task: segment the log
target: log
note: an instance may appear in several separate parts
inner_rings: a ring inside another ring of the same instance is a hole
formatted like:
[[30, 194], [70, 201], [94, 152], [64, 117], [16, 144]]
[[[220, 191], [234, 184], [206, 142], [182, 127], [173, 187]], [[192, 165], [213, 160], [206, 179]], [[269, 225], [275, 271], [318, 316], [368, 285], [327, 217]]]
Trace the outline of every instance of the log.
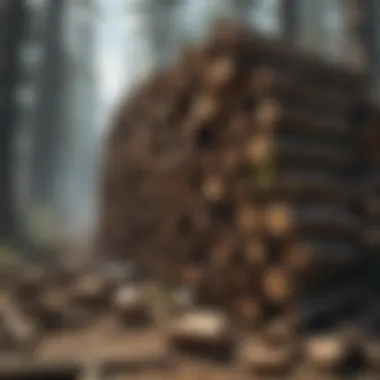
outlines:
[[209, 94], [200, 94], [194, 101], [190, 111], [189, 119], [186, 123], [185, 131], [187, 129], [195, 130], [203, 126], [207, 123], [215, 119], [219, 113], [221, 105], [217, 98]]
[[48, 290], [41, 294], [39, 298], [35, 301], [36, 303], [36, 315], [38, 319], [43, 325], [46, 328], [57, 328], [61, 327], [64, 323], [64, 321], [72, 306], [70, 302], [71, 301], [69, 295], [65, 293], [62, 289], [55, 289], [51, 290]]
[[258, 326], [263, 320], [265, 315], [265, 311], [263, 303], [257, 298], [253, 298], [248, 296], [241, 296], [236, 299], [232, 304], [232, 308], [239, 321], [239, 324], [246, 326], [254, 327]]
[[254, 182], [254, 186], [252, 186], [252, 194], [265, 192], [266, 196], [272, 199], [277, 196], [300, 198], [301, 197], [314, 198], [314, 200], [330, 200], [343, 202], [352, 199], [356, 194], [356, 189], [348, 186], [345, 182], [338, 179], [322, 171], [316, 171], [289, 169], [280, 172], [261, 180], [258, 177]]
[[213, 51], [245, 51], [247, 56], [263, 57], [267, 64], [275, 64], [282, 67], [290, 67], [297, 72], [307, 73], [307, 78], [303, 77], [305, 84], [312, 83], [320, 83], [327, 84], [350, 90], [354, 92], [363, 90], [367, 84], [369, 79], [368, 73], [363, 70], [329, 61], [314, 53], [307, 51], [301, 51], [292, 44], [269, 37], [264, 37], [260, 34], [252, 32], [248, 27], [238, 26], [230, 22], [223, 21], [219, 23], [215, 29], [212, 37], [207, 45], [214, 48]]
[[325, 273], [332, 273], [344, 268], [348, 267], [359, 260], [359, 256], [357, 251], [353, 245], [347, 242], [326, 242], [315, 240], [305, 240], [292, 244], [285, 249], [283, 263], [289, 269], [291, 273], [298, 274], [305, 276], [310, 276], [319, 275]]
[[236, 224], [238, 230], [245, 234], [251, 234], [259, 231], [262, 226], [262, 219], [263, 215], [262, 210], [258, 207], [256, 207], [250, 202], [247, 201], [237, 205], [236, 214]]
[[230, 235], [221, 236], [212, 246], [210, 252], [210, 263], [213, 268], [225, 268], [231, 263], [237, 247], [237, 243], [235, 237]]
[[243, 240], [243, 244], [242, 251], [244, 258], [245, 264], [251, 269], [257, 269], [261, 271], [265, 268], [268, 263], [270, 259], [270, 253], [265, 243], [262, 239], [254, 238], [250, 237]]
[[255, 108], [252, 115], [252, 120], [257, 131], [269, 133], [269, 132], [296, 133], [300, 133], [311, 136], [337, 138], [346, 138], [350, 131], [348, 123], [340, 118], [324, 117], [321, 115], [317, 117], [299, 108], [289, 106], [285, 107], [280, 101], [275, 98], [269, 98], [259, 102]]
[[374, 338], [370, 339], [366, 339], [366, 341], [362, 344], [364, 356], [370, 367], [372, 369], [376, 371], [377, 374], [380, 369], [380, 340], [379, 338], [373, 339]]
[[9, 333], [9, 336], [14, 347], [18, 349], [25, 350], [33, 349], [38, 342], [40, 338], [40, 331], [34, 322], [32, 321], [26, 316], [21, 313], [11, 299], [6, 299], [1, 305], [0, 315], [1, 319], [1, 323], [4, 327]]
[[230, 330], [228, 318], [222, 313], [215, 311], [204, 310], [200, 311], [187, 312], [170, 323], [169, 334], [173, 341], [198, 342], [214, 345], [223, 344], [225, 341], [230, 339]]
[[329, 168], [342, 169], [349, 166], [353, 160], [353, 155], [349, 150], [341, 148], [332, 144], [309, 142], [306, 140], [292, 138], [278, 137], [274, 137], [260, 134], [255, 136], [248, 142], [247, 149], [247, 157], [253, 164], [258, 165], [265, 163], [269, 161], [275, 166], [277, 161], [282, 164], [291, 163], [297, 163], [310, 166], [311, 165], [321, 168], [328, 165]]
[[296, 295], [296, 291], [295, 284], [292, 279], [289, 275], [283, 268], [279, 267], [271, 267], [266, 270], [263, 275], [262, 283], [262, 287], [264, 295], [272, 302], [277, 305], [278, 304], [282, 305], [290, 301]]
[[199, 287], [205, 276], [204, 269], [199, 265], [186, 265], [181, 272], [181, 278], [184, 285], [195, 289]]
[[217, 202], [223, 199], [225, 195], [225, 187], [223, 183], [222, 179], [216, 176], [214, 176], [206, 179], [202, 186], [202, 193], [205, 199], [209, 202]]
[[288, 99], [290, 98], [298, 103], [308, 105], [312, 107], [321, 109], [326, 112], [331, 110], [334, 114], [347, 112], [350, 105], [346, 98], [340, 95], [332, 93], [327, 93], [324, 88], [317, 85], [305, 87], [303, 84], [295, 82], [291, 76], [284, 73], [280, 73], [269, 66], [261, 66], [253, 69], [250, 78], [250, 90], [256, 95], [261, 97], [266, 96], [278, 97]]
[[268, 344], [273, 345], [284, 345], [297, 339], [297, 331], [296, 327], [295, 322], [291, 317], [284, 312], [283, 315], [276, 317], [268, 322], [263, 328], [261, 332], [261, 336]]
[[206, 87], [211, 90], [218, 91], [225, 88], [229, 84], [234, 80], [236, 73], [236, 63], [231, 56], [226, 54], [218, 57], [209, 62], [204, 72], [203, 81]]
[[325, 333], [317, 336], [312, 336], [305, 340], [304, 352], [305, 358], [305, 363], [322, 371], [339, 371], [346, 363], [349, 359], [353, 349], [353, 343], [348, 335], [340, 331], [336, 332]]
[[109, 293], [109, 283], [102, 277], [93, 273], [88, 275], [80, 276], [74, 284], [70, 291], [70, 296], [75, 300], [86, 303], [99, 304], [104, 302], [107, 300]]
[[255, 339], [246, 339], [240, 346], [238, 355], [239, 361], [246, 369], [262, 374], [270, 374], [285, 375], [289, 373], [292, 368], [296, 363], [299, 354], [297, 344], [275, 345], [270, 345], [262, 339], [257, 338]]
[[344, 207], [335, 206], [317, 203], [299, 204], [292, 204], [283, 202], [269, 206], [264, 214], [265, 222], [265, 226], [268, 232], [278, 237], [288, 236], [292, 234], [312, 232], [315, 231], [352, 236], [358, 236], [360, 229], [360, 221]]
[[132, 323], [144, 324], [150, 319], [149, 310], [144, 294], [142, 289], [138, 287], [130, 285], [129, 286], [125, 285], [118, 288], [115, 293], [113, 299], [113, 304], [116, 315], [125, 323], [129, 325]]
[[48, 280], [48, 274], [43, 267], [33, 265], [27, 268], [24, 268], [25, 272], [23, 270], [18, 278], [17, 278], [15, 286], [13, 290], [13, 294], [17, 297], [26, 298], [32, 297], [36, 297], [44, 286]]

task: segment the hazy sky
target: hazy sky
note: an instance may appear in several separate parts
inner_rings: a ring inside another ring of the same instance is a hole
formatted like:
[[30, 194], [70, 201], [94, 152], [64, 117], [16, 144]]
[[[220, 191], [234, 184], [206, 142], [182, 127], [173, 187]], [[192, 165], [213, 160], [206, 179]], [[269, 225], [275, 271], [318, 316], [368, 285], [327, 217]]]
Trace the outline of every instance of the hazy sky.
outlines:
[[98, 26], [96, 29], [96, 47], [96, 69], [101, 73], [99, 86], [101, 87], [100, 95], [101, 97], [100, 101], [107, 105], [114, 102], [117, 96], [120, 91], [124, 81], [123, 56], [123, 26], [125, 10], [123, 8], [124, 0], [96, 0], [101, 11], [102, 16], [98, 21]]

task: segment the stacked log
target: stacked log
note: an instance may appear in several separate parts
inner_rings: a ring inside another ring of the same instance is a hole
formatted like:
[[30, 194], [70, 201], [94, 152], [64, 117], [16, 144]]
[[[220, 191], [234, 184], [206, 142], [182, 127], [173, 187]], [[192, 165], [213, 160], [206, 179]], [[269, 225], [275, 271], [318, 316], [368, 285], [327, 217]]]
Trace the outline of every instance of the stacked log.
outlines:
[[[228, 25], [217, 28], [212, 39], [201, 48], [189, 51], [173, 68], [150, 79], [122, 109], [110, 136], [105, 166], [103, 223], [101, 227], [102, 242], [107, 255], [120, 257], [138, 264], [142, 274], [155, 276], [174, 286], [192, 288], [202, 306], [224, 308], [242, 325], [259, 326], [285, 315], [303, 325], [304, 319], [313, 320], [312, 309], [320, 316], [310, 325], [331, 324], [350, 307], [354, 308], [360, 300], [360, 290], [352, 291], [343, 277], [357, 276], [361, 259], [359, 252], [361, 221], [350, 206], [357, 196], [357, 186], [351, 181], [357, 157], [350, 111], [366, 90], [365, 76], [352, 70], [323, 63], [316, 58], [300, 54], [290, 47], [254, 36], [251, 32]], [[303, 307], [298, 308], [312, 293], [317, 295], [303, 318]], [[331, 286], [318, 295], [320, 283]]]
[[127, 274], [121, 275], [122, 267], [119, 263], [119, 272], [117, 276], [106, 265], [96, 268], [73, 268], [53, 267], [49, 265], [34, 265], [28, 264], [19, 268], [8, 278], [3, 283], [0, 289], [0, 350], [27, 350], [35, 348], [37, 344], [51, 334], [73, 331], [82, 331], [102, 321], [107, 320], [113, 321], [113, 325], [120, 329], [130, 328], [143, 325], [153, 325], [152, 315], [153, 311], [148, 307], [149, 301], [147, 292], [143, 287], [131, 282]]

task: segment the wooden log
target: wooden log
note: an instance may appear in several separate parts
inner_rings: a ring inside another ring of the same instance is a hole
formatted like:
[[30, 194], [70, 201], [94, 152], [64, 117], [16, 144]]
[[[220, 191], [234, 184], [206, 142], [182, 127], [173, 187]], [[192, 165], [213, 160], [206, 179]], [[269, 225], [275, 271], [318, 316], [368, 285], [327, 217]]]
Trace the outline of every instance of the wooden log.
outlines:
[[204, 84], [208, 89], [213, 90], [219, 90], [223, 89], [232, 82], [236, 74], [236, 63], [233, 57], [226, 54], [227, 55], [222, 55], [213, 59], [209, 62], [205, 68], [204, 73], [203, 80]]
[[13, 302], [13, 301], [9, 299], [5, 299], [1, 306], [0, 314], [1, 316], [1, 323], [8, 332], [12, 343], [14, 347], [18, 349], [25, 350], [33, 349], [38, 342], [40, 338], [40, 331], [35, 323], [26, 316], [21, 313]]
[[312, 142], [306, 140], [290, 138], [272, 136], [264, 134], [257, 134], [248, 143], [246, 153], [247, 157], [253, 164], [258, 165], [268, 162], [268, 161], [276, 165], [276, 162], [287, 163], [297, 163], [307, 165], [315, 165], [319, 167], [340, 168], [345, 168], [353, 162], [353, 156], [349, 149], [344, 149], [333, 144], [318, 143]]
[[65, 293], [62, 289], [49, 289], [40, 295], [40, 296], [36, 301], [36, 316], [40, 322], [46, 328], [57, 328], [61, 327], [64, 323], [65, 318], [71, 308], [70, 299], [69, 295]]
[[265, 63], [286, 69], [291, 67], [296, 72], [306, 73], [302, 78], [305, 84], [316, 83], [338, 87], [343, 91], [348, 90], [361, 92], [365, 89], [369, 79], [368, 74], [363, 70], [345, 65], [333, 63], [314, 53], [296, 48], [291, 44], [268, 37], [264, 37], [260, 34], [256, 34], [240, 26], [238, 27], [221, 23], [219, 27], [215, 29], [214, 36], [211, 40], [212, 45], [223, 47], [226, 49], [233, 46], [249, 52], [257, 60], [265, 61]]
[[169, 332], [170, 337], [174, 341], [199, 342], [214, 345], [223, 344], [225, 341], [230, 339], [230, 330], [228, 318], [222, 313], [215, 311], [203, 310], [199, 311], [187, 312], [170, 323]]
[[235, 299], [232, 303], [232, 308], [235, 315], [238, 319], [240, 325], [253, 327], [257, 327], [262, 323], [265, 316], [265, 307], [263, 304], [257, 297], [255, 298], [248, 296], [242, 296]]
[[221, 177], [216, 176], [212, 176], [208, 178], [207, 178], [203, 184], [202, 187], [202, 193], [205, 199], [210, 202], [216, 202], [221, 200], [224, 198], [226, 189]]
[[26, 268], [24, 268], [25, 272], [22, 272], [20, 276], [17, 278], [15, 286], [13, 290], [13, 294], [17, 297], [27, 298], [30, 297], [35, 297], [43, 288], [48, 280], [48, 275], [44, 268], [40, 266], [31, 265]]
[[275, 304], [284, 304], [290, 301], [296, 295], [296, 291], [295, 284], [293, 280], [288, 273], [283, 268], [279, 267], [271, 267], [266, 270], [263, 274], [262, 283], [262, 287], [264, 295], [272, 302]]
[[335, 114], [339, 113], [343, 114], [347, 112], [350, 105], [347, 98], [339, 94], [329, 93], [322, 87], [317, 84], [314, 86], [307, 86], [296, 82], [292, 76], [281, 72], [268, 65], [260, 67], [254, 68], [250, 77], [250, 90], [258, 96], [270, 96], [291, 99], [295, 101], [300, 105], [304, 104], [321, 109], [325, 112], [331, 111]]
[[57, 379], [62, 378], [73, 379], [78, 377], [81, 371], [80, 364], [77, 362], [68, 362], [59, 360], [54, 362], [42, 362], [39, 360], [24, 359], [21, 363], [19, 358], [12, 358], [9, 360], [5, 360], [1, 362], [0, 371], [0, 376], [3, 378], [53, 378]]
[[204, 123], [210, 121], [217, 116], [220, 109], [220, 104], [217, 98], [210, 94], [200, 94], [194, 101], [191, 109], [189, 118], [200, 123]]
[[284, 345], [295, 340], [297, 336], [297, 331], [296, 327], [295, 322], [290, 316], [285, 313], [284, 314], [275, 318], [271, 320], [262, 328], [261, 335], [264, 340], [269, 344], [274, 345]]
[[118, 316], [124, 323], [131, 324], [131, 323], [136, 324], [146, 324], [150, 318], [146, 297], [143, 292], [143, 289], [135, 286], [129, 285], [130, 286], [122, 286], [116, 290], [113, 299], [113, 304], [115, 311]]
[[239, 361], [246, 369], [262, 374], [272, 374], [283, 375], [288, 374], [296, 363], [299, 355], [297, 343], [280, 345], [274, 345], [268, 344], [265, 340], [257, 338], [253, 339], [244, 339], [242, 344], [240, 345], [238, 355]]
[[264, 241], [260, 239], [250, 237], [252, 238], [246, 238], [243, 242], [242, 253], [244, 257], [245, 264], [251, 269], [258, 269], [259, 271], [263, 270], [269, 262], [270, 258], [270, 253], [268, 250]]
[[331, 332], [318, 335], [319, 336], [312, 336], [305, 340], [304, 351], [305, 362], [311, 366], [320, 370], [321, 371], [338, 371], [342, 368], [350, 358], [353, 348], [353, 343], [350, 336], [341, 331]]
[[367, 338], [362, 344], [363, 349], [363, 353], [367, 362], [371, 369], [375, 370], [377, 373], [380, 369], [380, 339], [378, 338]]
[[197, 289], [200, 285], [204, 278], [205, 277], [204, 268], [199, 265], [186, 265], [181, 272], [181, 279], [185, 286], [189, 286], [189, 287]]
[[352, 186], [348, 186], [346, 182], [333, 177], [321, 170], [315, 171], [305, 170], [287, 169], [261, 179], [257, 178], [253, 182], [254, 186], [251, 187], [251, 194], [259, 193], [265, 193], [271, 199], [276, 196], [280, 195], [289, 199], [294, 198], [299, 199], [303, 197], [312, 198], [315, 200], [333, 200], [343, 202], [353, 198], [356, 194], [356, 188]]
[[237, 243], [235, 237], [230, 234], [222, 237], [215, 242], [211, 248], [210, 253], [210, 263], [213, 268], [224, 268], [228, 266], [231, 262], [236, 251]]
[[260, 231], [262, 225], [262, 221], [263, 213], [261, 208], [255, 206], [250, 202], [246, 201], [241, 203], [237, 205], [236, 214], [236, 224], [238, 230], [245, 234], [251, 234]]
[[73, 286], [70, 292], [72, 297], [80, 302], [91, 303], [97, 304], [102, 303], [108, 298], [109, 292], [109, 285], [105, 279], [100, 276], [96, 274], [87, 274], [89, 275], [80, 276]]
[[303, 276], [310, 276], [328, 273], [350, 266], [359, 260], [359, 256], [356, 247], [347, 242], [327, 242], [315, 240], [305, 240], [290, 245], [285, 251], [283, 261], [284, 265], [293, 273], [301, 274]]
[[244, 51], [248, 54], [254, 55], [257, 60], [261, 56], [266, 57], [266, 62], [273, 64], [278, 64], [287, 67], [292, 67], [296, 72], [299, 71], [306, 73], [311, 77], [310, 80], [319, 83], [322, 77], [326, 83], [332, 84], [338, 87], [341, 86], [345, 89], [357, 90], [364, 89], [369, 79], [368, 74], [362, 70], [357, 68], [339, 64], [326, 60], [322, 57], [312, 52], [302, 51], [289, 43], [268, 37], [264, 37], [260, 34], [255, 33], [247, 27], [241, 25], [237, 25], [232, 22], [223, 21], [218, 23], [209, 42], [206, 46], [213, 47], [217, 50], [232, 51]]
[[310, 204], [295, 204], [282, 202], [269, 206], [265, 212], [265, 226], [268, 231], [275, 236], [280, 237], [288, 236], [292, 234], [315, 231], [323, 231], [336, 234], [341, 234], [350, 236], [358, 236], [361, 225], [358, 219], [344, 207], [328, 205], [318, 203]]
[[265, 132], [273, 132], [275, 131], [291, 133], [301, 133], [313, 136], [328, 136], [334, 138], [344, 138], [348, 136], [349, 132], [349, 126], [344, 120], [331, 118], [315, 117], [298, 108], [288, 106], [286, 107], [274, 98], [268, 98], [257, 104], [253, 112], [252, 120], [257, 130]]

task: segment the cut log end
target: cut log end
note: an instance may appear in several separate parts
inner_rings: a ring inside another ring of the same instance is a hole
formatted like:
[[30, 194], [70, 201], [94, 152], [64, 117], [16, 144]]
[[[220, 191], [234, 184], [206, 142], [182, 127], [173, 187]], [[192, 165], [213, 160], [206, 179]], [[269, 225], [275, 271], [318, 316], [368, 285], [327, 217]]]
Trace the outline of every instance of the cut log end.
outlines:
[[245, 366], [256, 372], [275, 373], [282, 373], [284, 374], [291, 370], [297, 357], [297, 352], [296, 345], [283, 345], [277, 346], [269, 345], [264, 341], [260, 339], [253, 340], [250, 340], [242, 344], [240, 349], [239, 358], [240, 362]]
[[248, 144], [246, 151], [246, 158], [251, 162], [257, 165], [268, 162], [272, 158], [273, 150], [273, 145], [270, 139], [265, 136], [261, 136], [259, 137], [254, 137]]
[[205, 199], [211, 202], [215, 202], [220, 200], [224, 198], [225, 193], [225, 189], [223, 183], [221, 179], [217, 177], [210, 177], [203, 183], [202, 190], [203, 195]]
[[201, 311], [197, 312], [189, 312], [179, 317], [171, 323], [170, 331], [170, 335], [172, 339], [180, 341], [188, 341], [213, 342], [224, 341], [229, 335], [229, 322], [225, 315], [217, 312], [205, 311]]
[[293, 214], [291, 208], [286, 204], [277, 204], [270, 207], [266, 210], [265, 217], [265, 221], [266, 227], [269, 232], [275, 236], [281, 236], [285, 235], [291, 231], [293, 227]]
[[280, 103], [273, 99], [269, 99], [264, 101], [255, 108], [254, 113], [254, 121], [259, 129], [268, 129], [270, 130], [280, 121], [282, 113], [282, 109]]
[[306, 342], [304, 352], [307, 361], [314, 366], [323, 369], [333, 369], [337, 367], [342, 364], [347, 354], [347, 346], [345, 341], [341, 339], [336, 335], [326, 335], [309, 338]]
[[268, 299], [277, 304], [281, 304], [288, 301], [294, 294], [295, 290], [291, 279], [287, 273], [281, 268], [277, 267], [269, 268], [263, 275], [263, 287], [264, 293]]

